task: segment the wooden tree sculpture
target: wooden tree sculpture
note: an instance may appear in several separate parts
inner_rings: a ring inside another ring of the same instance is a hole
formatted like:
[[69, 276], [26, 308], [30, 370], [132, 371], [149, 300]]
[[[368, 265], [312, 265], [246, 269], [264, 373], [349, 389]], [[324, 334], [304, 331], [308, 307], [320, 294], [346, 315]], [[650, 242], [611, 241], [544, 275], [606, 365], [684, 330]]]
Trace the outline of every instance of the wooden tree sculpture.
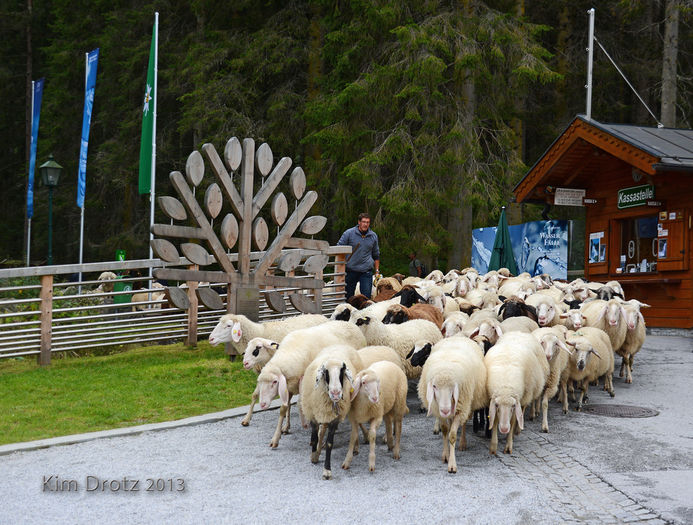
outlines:
[[[201, 149], [216, 179], [204, 193], [204, 210], [197, 202], [194, 191], [203, 179], [206, 165], [200, 152], [194, 150], [188, 157], [185, 168], [186, 176], [175, 170], [169, 176], [180, 200], [169, 196], [158, 197], [158, 202], [163, 213], [171, 219], [172, 224], [153, 224], [151, 230], [156, 237], [150, 242], [157, 257], [168, 262], [178, 262], [180, 256], [175, 244], [162, 237], [201, 241], [180, 243], [181, 253], [196, 266], [203, 267], [218, 262], [221, 271], [162, 268], [154, 272], [155, 278], [166, 279], [228, 283], [227, 309], [257, 319], [259, 310], [259, 286], [320, 290], [324, 285], [322, 278], [313, 278], [269, 275], [270, 266], [279, 258], [277, 267], [286, 274], [297, 268], [301, 260], [301, 248], [323, 252], [330, 246], [327, 241], [293, 237], [297, 231], [312, 236], [324, 229], [327, 219], [321, 216], [306, 217], [318, 197], [315, 191], [305, 191], [306, 181], [304, 171], [297, 166], [290, 175], [289, 188], [297, 202], [294, 211], [288, 217], [289, 205], [282, 191], [275, 194], [270, 207], [271, 218], [279, 231], [267, 250], [270, 232], [267, 222], [259, 214], [291, 167], [293, 160], [284, 156], [273, 168], [273, 156], [270, 148], [265, 142], [256, 149], [254, 140], [248, 137], [241, 142], [235, 136], [226, 143], [223, 162], [212, 144], [204, 144]], [[321, 253], [309, 257], [302, 266], [305, 273], [321, 276], [329, 257]], [[220, 296], [211, 288], [197, 288], [199, 301], [213, 309], [222, 309], [224, 305]], [[301, 312], [318, 312], [320, 305], [300, 293], [289, 295], [292, 304]], [[168, 287], [167, 292], [170, 302], [184, 310], [189, 307], [188, 295], [180, 288]], [[285, 308], [284, 296], [276, 291], [265, 291], [267, 305], [281, 313]], [[230, 205], [231, 213], [226, 214], [216, 232], [213, 224], [224, 206], [224, 201]], [[251, 270], [251, 241], [260, 252], [260, 259]], [[225, 249], [232, 250], [238, 241], [236, 268]], [[258, 192], [253, 195], [256, 170], [263, 179]], [[233, 177], [236, 172], [240, 172], [240, 193], [235, 187]], [[179, 225], [173, 221], [194, 221], [195, 226]]]

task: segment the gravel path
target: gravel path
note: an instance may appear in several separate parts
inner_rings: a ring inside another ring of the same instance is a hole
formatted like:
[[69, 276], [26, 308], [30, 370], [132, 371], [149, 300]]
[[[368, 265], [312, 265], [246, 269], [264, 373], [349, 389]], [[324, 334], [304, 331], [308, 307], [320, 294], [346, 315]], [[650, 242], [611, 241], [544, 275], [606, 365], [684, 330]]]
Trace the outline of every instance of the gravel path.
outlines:
[[324, 520], [337, 523], [373, 522], [480, 523], [693, 523], [693, 416], [687, 397], [693, 372], [692, 339], [673, 337], [647, 337], [646, 346], [635, 359], [634, 385], [615, 377], [616, 399], [592, 387], [590, 403], [615, 403], [648, 407], [661, 411], [657, 417], [634, 419], [613, 418], [572, 412], [564, 416], [558, 405], [552, 403], [549, 420], [551, 434], [540, 433], [540, 421], [526, 422], [526, 430], [516, 438], [513, 456], [489, 457], [487, 440], [468, 429], [468, 450], [457, 453], [459, 473], [450, 476], [441, 460], [441, 437], [432, 435], [433, 420], [418, 412], [418, 400], [409, 394], [410, 415], [403, 421], [402, 460], [394, 461], [384, 445], [377, 445], [376, 473], [368, 473], [366, 447], [362, 446], [349, 471], [340, 469], [348, 441], [348, 425], [343, 422], [335, 438], [332, 481], [321, 480], [322, 466], [309, 463], [309, 432], [298, 427], [298, 417], [293, 417], [292, 434], [283, 437], [277, 450], [267, 447], [277, 418], [277, 411], [258, 412], [249, 427], [241, 427], [239, 417], [208, 423], [0, 455], [0, 523], [242, 523], [268, 523]]

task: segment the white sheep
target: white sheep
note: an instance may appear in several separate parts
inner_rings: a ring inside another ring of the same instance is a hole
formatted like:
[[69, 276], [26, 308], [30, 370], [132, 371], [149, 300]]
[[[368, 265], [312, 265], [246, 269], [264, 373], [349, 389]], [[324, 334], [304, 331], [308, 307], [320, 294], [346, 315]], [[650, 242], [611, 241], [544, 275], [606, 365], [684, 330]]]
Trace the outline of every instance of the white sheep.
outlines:
[[388, 308], [392, 305], [397, 304], [401, 304], [400, 297], [394, 297], [390, 299], [372, 304], [361, 310], [354, 309], [351, 312], [350, 322], [355, 322], [358, 315], [362, 313], [374, 319], [378, 319], [380, 322], [386, 316]]
[[397, 461], [400, 457], [400, 443], [403, 417], [409, 412], [406, 401], [408, 387], [406, 375], [401, 368], [389, 361], [377, 361], [356, 374], [353, 385], [353, 391], [351, 395], [351, 406], [348, 414], [351, 424], [351, 432], [348, 452], [342, 465], [342, 469], [349, 469], [355, 449], [358, 445], [358, 430], [359, 424], [366, 423], [370, 424], [368, 436], [369, 446], [369, 469], [372, 473], [375, 469], [375, 450], [376, 432], [384, 418], [386, 429], [386, 438], [388, 449], [393, 451], [393, 458]]
[[500, 337], [497, 343], [489, 349], [484, 358], [487, 371], [487, 390], [490, 401], [489, 408], [489, 426], [493, 429], [489, 450], [491, 454], [496, 454], [498, 442], [498, 430], [507, 435], [506, 446], [503, 452], [511, 454], [513, 449], [513, 437], [516, 425], [521, 431], [524, 427], [524, 408], [542, 394], [550, 370], [542, 346], [533, 335], [520, 332], [511, 332]]
[[458, 429], [461, 428], [459, 448], [466, 448], [465, 424], [475, 410], [485, 407], [488, 401], [486, 393], [486, 371], [483, 352], [477, 343], [465, 337], [457, 336], [443, 339], [434, 345], [422, 371], [418, 386], [418, 395], [424, 407], [428, 409], [428, 416], [432, 413], [439, 417], [443, 436], [443, 445], [442, 460], [447, 463], [448, 473], [457, 473], [455, 450]]
[[536, 309], [537, 317], [537, 322], [540, 327], [557, 325], [560, 321], [560, 315], [563, 310], [551, 295], [538, 293], [530, 296], [525, 300], [525, 304], [532, 306]]
[[539, 325], [533, 320], [525, 316], [514, 317], [510, 317], [502, 321], [499, 326], [502, 334], [514, 331], [518, 331], [530, 333], [539, 328]]
[[566, 331], [564, 327], [557, 325], [553, 327], [547, 327], [539, 328], [531, 333], [541, 344], [550, 368], [549, 374], [541, 400], [542, 412], [542, 432], [549, 432], [548, 421], [548, 401], [555, 396], [560, 386], [567, 379], [569, 372], [568, 365], [571, 352], [565, 344], [565, 335]]
[[114, 283], [112, 282], [118, 278], [114, 272], [109, 271], [105, 271], [100, 274], [97, 280], [102, 282], [98, 286], [95, 291], [98, 292], [104, 292], [109, 293], [113, 291], [114, 287]]
[[644, 319], [639, 309], [643, 307], [649, 307], [649, 305], [633, 299], [632, 300], [624, 302], [623, 306], [625, 313], [625, 320], [627, 328], [626, 336], [623, 343], [620, 348], [616, 349], [616, 353], [622, 357], [622, 362], [620, 370], [619, 377], [623, 377], [625, 368], [626, 374], [625, 383], [632, 383], [632, 369], [634, 356], [640, 349], [644, 342], [646, 334], [646, 328]]
[[[356, 349], [366, 346], [365, 338], [359, 329], [353, 324], [343, 321], [329, 321], [320, 325], [293, 331], [284, 338], [275, 354], [263, 368], [258, 377], [259, 400], [261, 409], [267, 408], [275, 397], [279, 395], [281, 402], [279, 418], [275, 432], [270, 442], [272, 448], [277, 448], [282, 432], [282, 424], [290, 407], [291, 397], [299, 392], [299, 383], [306, 367], [324, 347], [337, 344], [346, 345]], [[287, 427], [283, 433], [289, 432]]]
[[442, 339], [442, 334], [436, 325], [429, 321], [420, 319], [411, 320], [398, 325], [387, 325], [376, 319], [371, 318], [362, 311], [353, 313], [357, 316], [355, 320], [357, 326], [361, 329], [369, 345], [384, 345], [392, 347], [399, 355], [404, 363], [406, 375], [409, 379], [416, 378], [420, 375], [420, 369], [412, 366], [406, 359], [407, 355], [417, 341], [423, 339], [433, 343]]
[[560, 314], [561, 323], [569, 330], [577, 330], [581, 328], [587, 319], [586, 317], [580, 309], [571, 308], [564, 312]]
[[612, 299], [608, 301], [595, 299], [589, 302], [582, 303], [581, 312], [586, 316], [585, 326], [588, 326], [602, 329], [608, 336], [611, 342], [611, 348], [616, 349], [620, 348], [624, 342], [627, 330], [625, 320], [625, 311], [619, 299]]
[[338, 320], [349, 321], [351, 316], [351, 312], [357, 309], [349, 303], [343, 303], [338, 305], [337, 305], [335, 309], [330, 316], [330, 320]]
[[[249, 341], [243, 356], [243, 365], [246, 370], [253, 369], [258, 375], [262, 368], [274, 355], [279, 346], [277, 342], [267, 339], [266, 338], [254, 338]], [[259, 396], [259, 389], [257, 385], [251, 396], [251, 402], [247, 414], [240, 423], [244, 426], [248, 426], [252, 417], [254, 408]], [[281, 432], [287, 432], [290, 428], [290, 413], [288, 411], [286, 425]]]
[[478, 335], [487, 337], [492, 344], [495, 344], [498, 339], [503, 333], [501, 327], [501, 322], [491, 311], [491, 315], [485, 316], [476, 316], [472, 315], [461, 333], [467, 337], [472, 338]]
[[357, 350], [364, 369], [379, 361], [388, 361], [396, 365], [404, 372], [405, 370], [404, 364], [402, 359], [400, 356], [392, 347], [383, 345], [369, 345]]
[[325, 347], [305, 369], [305, 376], [300, 385], [300, 401], [302, 412], [311, 426], [311, 461], [316, 464], [320, 453], [318, 433], [318, 425], [327, 425], [326, 452], [323, 473], [323, 479], [332, 479], [331, 454], [334, 442], [334, 434], [339, 424], [348, 414], [351, 404], [351, 388], [353, 388], [353, 378], [362, 368], [359, 356], [355, 349], [347, 345], [337, 345]]
[[612, 383], [612, 376], [614, 368], [614, 355], [609, 337], [602, 329], [591, 327], [584, 327], [575, 332], [569, 331], [566, 336], [566, 344], [574, 348], [568, 365], [569, 373], [567, 377], [561, 384], [563, 403], [563, 412], [567, 413], [568, 405], [566, 390], [567, 381], [581, 381], [581, 391], [577, 405], [577, 410], [582, 411], [583, 402], [586, 398], [590, 382], [598, 380], [601, 376], [605, 376], [604, 387], [613, 398], [614, 394]]
[[295, 330], [318, 325], [328, 321], [327, 317], [317, 314], [305, 314], [289, 317], [283, 320], [258, 323], [252, 321], [242, 314], [224, 314], [221, 318], [209, 337], [210, 344], [214, 346], [221, 343], [231, 342], [237, 353], [244, 352], [250, 340], [256, 337], [262, 337], [280, 343], [286, 335]]
[[441, 333], [446, 337], [450, 337], [462, 332], [466, 323], [469, 321], [469, 315], [463, 312], [453, 312], [446, 315], [445, 319], [441, 328]]

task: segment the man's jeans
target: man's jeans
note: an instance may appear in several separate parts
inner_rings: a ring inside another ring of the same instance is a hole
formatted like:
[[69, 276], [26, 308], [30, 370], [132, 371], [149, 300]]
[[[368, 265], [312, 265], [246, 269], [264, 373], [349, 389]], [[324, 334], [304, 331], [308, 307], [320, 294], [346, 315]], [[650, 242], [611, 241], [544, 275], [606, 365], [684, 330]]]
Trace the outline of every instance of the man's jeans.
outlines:
[[372, 287], [372, 271], [362, 272], [355, 272], [347, 270], [345, 279], [346, 285], [346, 300], [353, 296], [356, 288], [356, 284], [359, 283], [361, 293], [369, 298], [371, 297]]

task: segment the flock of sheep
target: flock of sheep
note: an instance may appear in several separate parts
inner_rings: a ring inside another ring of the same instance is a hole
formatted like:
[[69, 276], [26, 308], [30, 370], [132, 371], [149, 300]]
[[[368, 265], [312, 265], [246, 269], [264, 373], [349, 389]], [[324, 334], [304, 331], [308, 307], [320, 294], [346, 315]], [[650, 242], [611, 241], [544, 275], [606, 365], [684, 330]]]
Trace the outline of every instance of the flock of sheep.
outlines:
[[639, 308], [649, 306], [634, 299], [626, 300], [619, 282], [595, 283], [578, 279], [569, 283], [553, 281], [548, 276], [510, 275], [506, 268], [480, 275], [472, 268], [443, 274], [436, 269], [423, 279], [397, 275], [379, 280], [373, 300], [358, 294], [336, 308], [330, 319], [321, 315], [307, 314], [272, 322], [254, 323], [242, 315], [224, 314], [208, 339], [213, 345], [230, 341], [243, 357], [244, 367], [258, 372], [257, 385], [242, 425], [249, 425], [256, 402], [266, 409], [277, 395], [281, 401], [278, 422], [269, 446], [277, 448], [282, 434], [289, 433], [291, 397], [300, 394], [299, 412], [304, 427], [311, 426], [311, 460], [317, 464], [323, 446], [325, 450], [323, 479], [331, 479], [331, 454], [336, 426], [347, 417], [352, 425], [349, 446], [342, 468], [348, 469], [359, 444], [359, 427], [369, 445], [369, 471], [375, 470], [376, 429], [385, 421], [387, 446], [399, 460], [403, 418], [408, 412], [406, 401], [409, 380], [418, 380], [418, 393], [423, 409], [436, 418], [434, 432], [443, 436], [442, 458], [451, 474], [457, 471], [455, 448], [466, 448], [465, 426], [468, 420], [474, 419], [473, 431], [486, 430], [491, 455], [497, 453], [498, 431], [507, 436], [504, 453], [513, 453], [513, 437], [523, 429], [526, 410], [531, 420], [541, 411], [543, 432], [548, 432], [548, 403], [556, 394], [566, 414], [569, 396], [579, 389], [576, 410], [581, 410], [590, 385], [600, 381], [613, 398], [612, 378], [616, 353], [622, 357], [620, 376], [631, 384], [633, 359], [645, 340], [645, 323]]

